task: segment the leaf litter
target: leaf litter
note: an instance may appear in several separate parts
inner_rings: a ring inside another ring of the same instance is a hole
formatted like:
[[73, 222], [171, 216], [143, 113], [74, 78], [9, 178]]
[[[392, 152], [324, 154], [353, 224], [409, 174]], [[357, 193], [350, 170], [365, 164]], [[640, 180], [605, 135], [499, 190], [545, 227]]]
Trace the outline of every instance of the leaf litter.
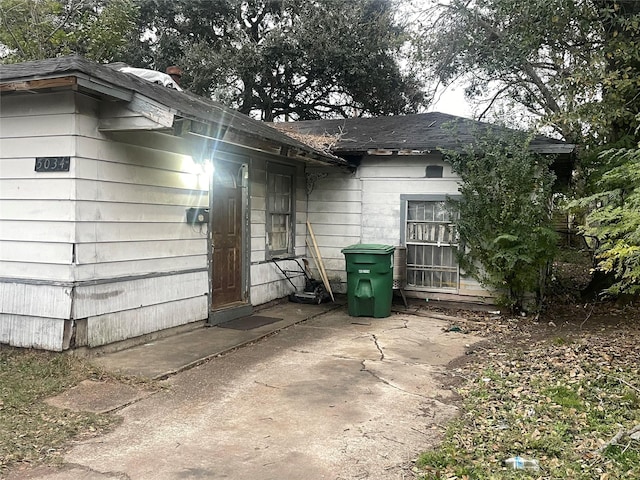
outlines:
[[[465, 358], [450, 365], [453, 384], [462, 401], [462, 415], [449, 426], [443, 443], [438, 449], [423, 453], [417, 463], [417, 470], [424, 479], [499, 479], [522, 478], [551, 479], [593, 479], [640, 478], [640, 442], [637, 435], [640, 423], [640, 327], [640, 308], [631, 305], [619, 306], [613, 303], [577, 304], [557, 303], [541, 316], [514, 317], [485, 312], [452, 312], [457, 316], [455, 326], [465, 332], [484, 337], [485, 341], [470, 347]], [[504, 466], [503, 460], [517, 455], [539, 461], [540, 472], [515, 471]]]

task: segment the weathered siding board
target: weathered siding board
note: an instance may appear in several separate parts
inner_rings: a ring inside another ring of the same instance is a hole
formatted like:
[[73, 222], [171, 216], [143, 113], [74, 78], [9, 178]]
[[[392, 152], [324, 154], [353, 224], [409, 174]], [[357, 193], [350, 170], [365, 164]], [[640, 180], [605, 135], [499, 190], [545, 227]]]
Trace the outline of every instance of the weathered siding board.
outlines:
[[128, 242], [120, 241], [106, 243], [79, 243], [76, 248], [76, 264], [86, 264], [131, 261], [149, 259], [198, 255], [206, 252], [207, 245], [206, 238], [201, 239], [149, 241]]
[[0, 261], [0, 268], [1, 276], [6, 279], [19, 279], [69, 283], [75, 279], [73, 268], [71, 265], [50, 264], [30, 263], [8, 261]]
[[[111, 164], [125, 166], [135, 165], [172, 172], [180, 172], [189, 171], [195, 167], [196, 163], [190, 150], [181, 149], [184, 153], [163, 150], [158, 147], [164, 143], [160, 140], [166, 136], [160, 133], [140, 132], [133, 137], [128, 138], [133, 141], [140, 137], [147, 139], [147, 145], [141, 146], [139, 142], [131, 143], [125, 143], [117, 141], [120, 136], [99, 133], [96, 138], [84, 137], [77, 137], [77, 156]], [[174, 137], [176, 142], [182, 142], [181, 138]], [[146, 184], [143, 180], [140, 184]]]
[[[54, 136], [28, 137], [7, 138], [2, 137], [2, 156], [8, 158], [14, 159], [29, 158], [41, 157], [64, 156], [75, 156], [75, 144], [74, 137], [68, 136]], [[3, 164], [2, 169], [8, 168], [9, 174], [12, 173], [11, 169], [12, 165], [9, 161], [6, 166]], [[33, 176], [43, 175], [42, 173], [34, 172]]]
[[208, 194], [206, 185], [202, 185], [201, 189], [180, 188], [180, 186], [166, 187], [143, 185], [134, 185], [112, 181], [102, 181], [81, 179], [76, 181], [76, 199], [83, 201], [91, 201], [144, 204], [191, 206], [208, 206]]
[[361, 230], [361, 226], [357, 224], [350, 225], [346, 224], [342, 224], [338, 230], [335, 225], [329, 224], [313, 223], [312, 226], [316, 237], [335, 237], [339, 239], [350, 238], [360, 238]]
[[0, 343], [7, 344], [16, 347], [33, 348], [57, 351], [62, 351], [63, 347], [64, 329], [65, 321], [59, 319], [36, 316], [18, 315], [0, 313]]
[[[70, 159], [70, 172], [36, 172], [35, 169], [36, 154], [26, 157], [20, 158], [0, 156], [0, 178], [3, 182], [3, 189], [5, 184], [16, 183], [18, 184], [23, 181], [32, 179], [38, 181], [46, 181], [63, 179], [72, 179], [75, 171], [75, 158]], [[29, 152], [29, 145], [25, 138], [24, 152]], [[0, 155], [4, 155], [4, 143], [2, 148], [0, 148]], [[53, 191], [51, 194], [56, 195]]]
[[[76, 134], [75, 116], [72, 112], [59, 114], [28, 115], [8, 117], [4, 115], [0, 119], [0, 130], [3, 138], [25, 138], [25, 132], [29, 132], [29, 136], [37, 136], [46, 133], [46, 136], [66, 136]], [[3, 109], [6, 108], [5, 99], [3, 98]]]
[[[0, 220], [0, 239], [14, 241], [38, 241], [45, 239], [49, 242], [73, 243], [75, 231], [75, 224], [71, 222], [22, 221], [18, 220]], [[2, 204], [0, 204], [0, 212], [2, 209]]]
[[162, 258], [156, 258], [152, 259], [79, 265], [74, 268], [75, 279], [79, 282], [95, 280], [101, 278], [125, 278], [134, 275], [144, 275], [180, 272], [207, 269], [207, 253], [199, 255]]
[[[337, 232], [341, 226], [355, 226], [360, 225], [361, 213], [359, 212], [349, 213], [327, 212], [317, 213], [319, 212], [309, 212], [308, 215], [309, 222], [311, 223], [315, 234], [315, 225], [320, 225], [322, 224], [335, 226]], [[336, 210], [341, 207], [335, 206]]]
[[35, 221], [73, 221], [75, 218], [73, 201], [67, 200], [2, 200], [0, 204], [0, 220]]
[[47, 264], [58, 264], [67, 265], [71, 263], [73, 258], [73, 249], [71, 244], [65, 243], [34, 242], [16, 241], [8, 241], [0, 240], [0, 260], [7, 261]]
[[77, 221], [82, 222], [120, 222], [124, 223], [145, 222], [172, 223], [186, 225], [186, 209], [191, 205], [163, 205], [133, 204], [109, 202], [102, 202], [80, 201], [76, 203]]
[[314, 189], [310, 196], [313, 200], [314, 203], [327, 202], [325, 203], [342, 202], [354, 202], [359, 203], [362, 199], [360, 190], [352, 190], [326, 189]]
[[0, 282], [0, 305], [3, 313], [39, 317], [43, 317], [63, 319], [68, 318], [71, 311], [72, 299], [72, 291], [71, 287], [48, 285], [42, 285], [28, 284], [13, 282]]
[[[39, 177], [41, 178], [17, 179], [10, 179], [4, 178], [0, 187], [0, 200], [71, 200], [75, 198], [75, 183], [73, 179], [67, 178], [53, 178]], [[34, 168], [34, 162], [32, 160], [27, 167]], [[24, 163], [28, 160], [20, 160]], [[2, 164], [0, 160], [0, 168], [2, 168]]]
[[200, 296], [153, 305], [96, 316], [88, 317], [88, 344], [91, 348], [115, 342], [198, 321], [207, 317], [208, 305], [206, 296]]
[[76, 107], [74, 100], [76, 95], [72, 92], [59, 92], [46, 94], [28, 95], [2, 96], [2, 117], [7, 118], [49, 115], [64, 114], [71, 114], [76, 112]]
[[[362, 228], [362, 189], [361, 180], [354, 175], [333, 169], [311, 169], [311, 175], [318, 177], [309, 196], [308, 205], [308, 219], [311, 224], [320, 250], [327, 275], [335, 292], [339, 293], [346, 291], [343, 284], [346, 280], [344, 257], [341, 251], [344, 247], [361, 242]], [[315, 278], [320, 278], [317, 266], [311, 261], [312, 270]]]
[[103, 242], [120, 242], [182, 240], [193, 240], [206, 238], [206, 225], [187, 225], [182, 217], [179, 222], [154, 223], [150, 222], [83, 222], [76, 224], [76, 239], [78, 243]]
[[93, 285], [83, 285], [76, 287], [73, 317], [77, 319], [100, 315], [173, 301], [200, 296], [205, 296], [208, 291], [208, 280], [207, 271], [190, 273], [178, 274], [124, 281], [114, 283]]
[[426, 166], [431, 165], [443, 166], [443, 177], [455, 177], [456, 175], [452, 172], [451, 165], [442, 159], [442, 155], [438, 152], [433, 152], [420, 155], [404, 156], [393, 156], [395, 157], [371, 155], [364, 157], [358, 169], [357, 175], [362, 178], [370, 177], [389, 178], [425, 178], [426, 172]]
[[431, 193], [454, 194], [458, 191], [458, 185], [456, 179], [422, 179], [408, 178], [400, 180], [395, 179], [386, 181], [382, 179], [365, 178], [362, 183], [367, 183], [367, 193], [391, 194], [396, 193], [418, 193], [427, 194]]
[[[127, 164], [95, 159], [83, 156], [76, 159], [76, 174], [78, 179], [95, 180], [103, 182], [112, 182], [123, 184], [164, 187], [182, 189], [203, 190], [207, 188], [207, 180], [205, 176], [186, 171], [176, 171], [163, 169], [132, 163]], [[133, 162], [138, 160], [135, 155], [131, 155]], [[120, 153], [126, 155], [126, 150]]]

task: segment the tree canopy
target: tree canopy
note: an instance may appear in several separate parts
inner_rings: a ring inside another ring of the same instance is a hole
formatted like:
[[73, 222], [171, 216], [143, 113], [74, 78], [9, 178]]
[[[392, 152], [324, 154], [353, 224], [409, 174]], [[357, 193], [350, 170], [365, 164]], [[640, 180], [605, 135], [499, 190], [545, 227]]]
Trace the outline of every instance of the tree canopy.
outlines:
[[424, 41], [424, 57], [441, 81], [446, 83], [462, 76], [468, 81], [467, 93], [471, 96], [490, 95], [517, 103], [552, 127], [567, 141], [594, 144], [612, 143], [634, 136], [638, 123], [635, 116], [640, 106], [640, 97], [636, 94], [640, 88], [640, 3], [633, 0], [531, 0], [524, 2], [517, 0], [452, 0], [434, 7], [423, 22], [429, 26]]
[[424, 102], [421, 78], [417, 73], [403, 69], [401, 65], [402, 48], [409, 39], [407, 29], [395, 20], [396, 1], [392, 0], [217, 0], [141, 0], [138, 33], [145, 39], [132, 45], [125, 62], [161, 70], [172, 64], [180, 65], [185, 73], [183, 78], [184, 86], [195, 93], [215, 98], [233, 106], [243, 113], [258, 113], [263, 120], [286, 119], [312, 119], [326, 117], [407, 113], [416, 111]]
[[133, 0], [0, 0], [0, 62], [11, 63], [50, 58], [62, 55], [78, 54], [99, 62], [120, 60], [128, 46], [130, 33], [135, 30], [135, 19], [138, 12]]

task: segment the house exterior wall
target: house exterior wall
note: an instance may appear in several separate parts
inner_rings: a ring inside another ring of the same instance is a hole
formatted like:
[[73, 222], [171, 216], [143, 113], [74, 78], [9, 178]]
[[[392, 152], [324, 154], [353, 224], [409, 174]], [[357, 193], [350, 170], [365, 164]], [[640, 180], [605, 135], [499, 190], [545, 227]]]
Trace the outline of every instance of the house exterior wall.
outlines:
[[75, 103], [72, 93], [55, 98], [51, 95], [2, 98], [0, 128], [0, 278], [0, 342], [19, 346], [58, 350], [62, 349], [72, 304], [72, 288], [74, 276], [72, 265], [75, 237], [75, 166], [73, 161], [69, 172], [35, 173], [35, 156], [75, 156]]
[[[312, 187], [309, 197], [308, 214], [309, 221], [313, 229], [332, 290], [337, 293], [346, 293], [346, 278], [344, 257], [341, 251], [344, 247], [362, 242], [362, 180], [356, 175], [338, 169], [322, 168], [314, 168], [309, 171]], [[311, 263], [314, 268], [314, 278], [320, 279], [316, 264]]]
[[[3, 96], [0, 124], [0, 343], [58, 351], [80, 346], [97, 347], [205, 320], [209, 316], [208, 225], [188, 225], [185, 211], [191, 207], [208, 207], [210, 182], [203, 167], [194, 161], [194, 140], [146, 130], [103, 133], [99, 129], [104, 116], [123, 113], [123, 109], [75, 92]], [[295, 180], [293, 256], [306, 255], [307, 190], [305, 164], [229, 144], [215, 159], [247, 162], [249, 175], [247, 202], [247, 269], [250, 304], [259, 305], [285, 296], [295, 290], [270, 259], [266, 247], [266, 176], [271, 164], [290, 169]], [[69, 172], [34, 172], [35, 156], [69, 156]], [[296, 271], [299, 267], [293, 260], [279, 260], [282, 269]], [[301, 272], [291, 278], [298, 288], [304, 287], [304, 277]]]
[[[69, 92], [3, 98], [1, 128], [2, 141], [0, 175], [2, 179], [0, 218], [0, 252], [2, 264], [0, 331], [0, 342], [20, 346], [61, 350], [74, 345], [97, 346], [207, 318], [207, 228], [188, 225], [185, 219], [185, 208], [208, 205], [208, 180], [195, 173], [192, 157], [182, 152], [151, 148], [153, 140], [144, 147], [107, 137], [98, 131], [99, 101]], [[34, 161], [36, 156], [70, 156], [70, 172], [34, 173]], [[78, 324], [83, 324], [82, 335], [73, 335]]]
[[[450, 166], [443, 161], [440, 154], [435, 153], [430, 155], [410, 156], [364, 156], [355, 174], [347, 175], [338, 171], [325, 171], [327, 176], [318, 180], [314, 190], [309, 197], [309, 216], [315, 228], [317, 223], [322, 235], [316, 233], [333, 288], [340, 292], [346, 292], [346, 277], [344, 257], [340, 249], [355, 243], [372, 243], [400, 246], [402, 237], [403, 202], [400, 196], [450, 196], [458, 193], [458, 178], [452, 171]], [[483, 301], [491, 296], [477, 282], [461, 273], [458, 293], [407, 287], [408, 296], [445, 300], [464, 300]], [[427, 165], [443, 166], [443, 178], [425, 178]]]
[[[307, 215], [307, 201], [305, 168], [304, 164], [294, 164], [280, 159], [274, 156], [258, 155], [252, 155], [249, 174], [250, 182], [250, 224], [251, 238], [250, 273], [251, 287], [250, 296], [252, 305], [260, 305], [286, 296], [294, 291], [294, 287], [287, 281], [272, 260], [267, 251], [267, 233], [266, 229], [267, 219], [267, 172], [271, 166], [288, 168], [293, 176], [295, 192], [293, 246], [290, 256], [304, 256], [305, 252], [306, 225]], [[282, 270], [299, 271], [295, 261], [283, 259], [277, 260]], [[291, 274], [293, 283], [298, 288], [304, 288], [304, 278], [302, 272], [298, 274]]]

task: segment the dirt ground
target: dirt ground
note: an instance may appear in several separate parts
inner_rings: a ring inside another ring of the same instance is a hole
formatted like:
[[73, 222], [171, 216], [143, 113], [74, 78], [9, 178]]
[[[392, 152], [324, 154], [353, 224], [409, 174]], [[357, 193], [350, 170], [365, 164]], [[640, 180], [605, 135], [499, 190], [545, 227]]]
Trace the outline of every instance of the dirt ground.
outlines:
[[585, 339], [600, 344], [604, 350], [615, 347], [615, 355], [623, 357], [627, 351], [630, 358], [635, 357], [640, 341], [640, 298], [609, 299], [603, 298], [583, 298], [592, 277], [591, 266], [585, 256], [576, 262], [554, 262], [552, 280], [540, 312], [526, 316], [512, 315], [505, 311], [495, 314], [484, 311], [474, 311], [426, 306], [420, 309], [422, 315], [440, 314], [464, 319], [457, 325], [463, 332], [479, 336], [484, 339], [466, 351], [466, 355], [453, 360], [448, 366], [451, 371], [469, 362], [482, 362], [486, 352], [499, 350], [528, 349], [535, 343], [547, 341], [566, 343]]

